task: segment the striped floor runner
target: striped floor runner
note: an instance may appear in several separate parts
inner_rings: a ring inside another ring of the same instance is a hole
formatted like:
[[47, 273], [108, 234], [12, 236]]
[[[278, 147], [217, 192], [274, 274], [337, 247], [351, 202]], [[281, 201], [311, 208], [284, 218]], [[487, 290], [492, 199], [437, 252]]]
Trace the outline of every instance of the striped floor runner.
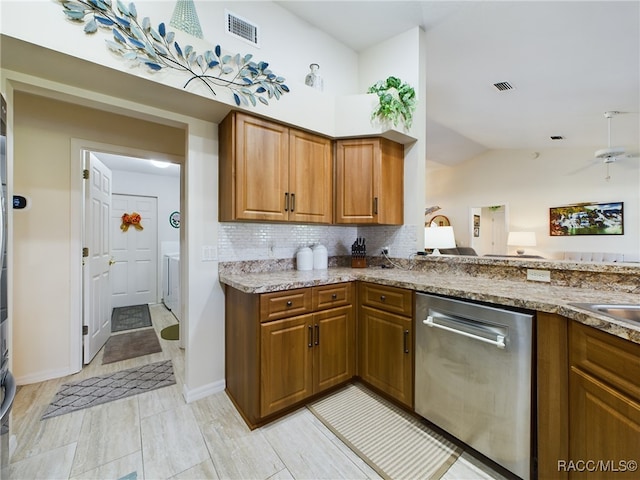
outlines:
[[430, 430], [417, 419], [359, 385], [350, 385], [341, 390], [308, 406], [312, 413], [367, 463], [385, 479], [401, 480], [418, 479], [440, 479], [463, 451], [438, 434]]

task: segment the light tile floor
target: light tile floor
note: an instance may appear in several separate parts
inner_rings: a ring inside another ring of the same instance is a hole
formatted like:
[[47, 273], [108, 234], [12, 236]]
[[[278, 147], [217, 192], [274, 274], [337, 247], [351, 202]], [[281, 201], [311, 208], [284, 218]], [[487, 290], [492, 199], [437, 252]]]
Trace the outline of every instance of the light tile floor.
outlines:
[[[78, 374], [59, 379], [20, 387], [14, 404], [11, 432], [17, 443], [11, 459], [10, 478], [24, 480], [47, 479], [118, 479], [136, 472], [137, 479], [256, 479], [260, 480], [305, 479], [380, 479], [379, 475], [353, 452], [305, 408], [299, 410], [260, 429], [250, 431], [224, 392], [216, 394], [187, 405], [181, 395], [184, 366], [184, 355], [177, 342], [160, 339], [160, 329], [175, 323], [175, 317], [161, 305], [150, 306], [153, 323], [163, 348], [163, 352], [102, 366], [102, 352]], [[173, 359], [177, 385], [44, 420], [40, 419], [48, 404], [63, 383], [167, 359]], [[448, 480], [502, 479], [501, 475], [464, 453], [441, 479]]]

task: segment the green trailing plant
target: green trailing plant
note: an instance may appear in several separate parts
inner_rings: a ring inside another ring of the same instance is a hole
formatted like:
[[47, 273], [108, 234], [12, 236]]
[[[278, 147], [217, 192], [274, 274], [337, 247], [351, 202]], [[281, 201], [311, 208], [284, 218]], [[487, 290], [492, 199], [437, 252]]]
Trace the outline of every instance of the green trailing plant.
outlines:
[[236, 105], [256, 105], [258, 101], [266, 105], [270, 99], [278, 99], [289, 90], [284, 78], [275, 74], [269, 68], [269, 63], [262, 61], [254, 62], [251, 54], [222, 55], [220, 45], [199, 55], [191, 45], [181, 46], [175, 39], [175, 33], [167, 30], [164, 23], [160, 23], [157, 28], [152, 27], [149, 17], [138, 20], [137, 11], [134, 3], [125, 4], [119, 0], [59, 0], [63, 6], [66, 17], [74, 22], [83, 23], [85, 33], [93, 34], [100, 29], [112, 31], [113, 39], [106, 40], [108, 48], [125, 59], [136, 62], [147, 67], [152, 71], [158, 71], [167, 68], [185, 72], [191, 76], [182, 88], [186, 88], [194, 80], [202, 82], [212, 94], [216, 96], [215, 87], [228, 88], [232, 93]]
[[372, 119], [378, 118], [382, 120], [390, 120], [396, 127], [401, 121], [407, 130], [411, 128], [413, 114], [416, 107], [415, 89], [407, 84], [402, 82], [398, 77], [390, 76], [386, 80], [378, 81], [368, 89], [367, 93], [375, 93], [379, 99], [379, 104], [374, 110], [371, 117]]

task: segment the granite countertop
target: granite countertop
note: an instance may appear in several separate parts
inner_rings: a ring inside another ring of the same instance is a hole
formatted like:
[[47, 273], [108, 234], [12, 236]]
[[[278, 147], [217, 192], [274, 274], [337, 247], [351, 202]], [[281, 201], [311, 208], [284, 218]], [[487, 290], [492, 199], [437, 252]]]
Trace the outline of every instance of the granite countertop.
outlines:
[[414, 271], [405, 269], [372, 267], [359, 269], [344, 267], [338, 267], [325, 270], [300, 271], [296, 270], [288, 270], [253, 273], [240, 273], [220, 272], [220, 282], [247, 293], [263, 293], [358, 280], [410, 289], [423, 292], [445, 295], [550, 313], [556, 313], [614, 335], [640, 344], [640, 325], [598, 314], [570, 305], [574, 303], [639, 304], [638, 294], [634, 293], [567, 287], [528, 281], [517, 281], [476, 276], [448, 274], [431, 271]]

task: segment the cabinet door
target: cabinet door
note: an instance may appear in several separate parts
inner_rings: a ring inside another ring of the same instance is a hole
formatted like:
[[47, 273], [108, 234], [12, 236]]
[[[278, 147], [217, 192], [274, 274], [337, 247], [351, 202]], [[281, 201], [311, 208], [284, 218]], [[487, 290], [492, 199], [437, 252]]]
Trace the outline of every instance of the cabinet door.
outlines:
[[285, 195], [289, 194], [288, 185], [289, 129], [278, 124], [236, 113], [235, 190], [235, 218], [248, 220], [279, 221], [287, 220], [288, 214], [285, 210], [286, 202]]
[[325, 311], [321, 313], [314, 314], [314, 359], [313, 363], [314, 393], [318, 393], [330, 387], [347, 381], [353, 377], [355, 372], [355, 325], [352, 312], [352, 307], [348, 306]]
[[260, 416], [264, 417], [281, 409], [309, 397], [313, 391], [312, 365], [313, 353], [313, 335], [312, 314], [261, 324], [261, 386]]
[[364, 306], [360, 310], [359, 323], [361, 330], [359, 334], [360, 338], [360, 375], [364, 381], [387, 393], [408, 406], [413, 407], [413, 357], [412, 350], [413, 324], [410, 317], [405, 317]]
[[381, 153], [379, 139], [355, 139], [337, 141], [336, 162], [336, 223], [358, 224], [377, 223], [376, 200]]
[[581, 471], [569, 471], [569, 478], [590, 479], [638, 479], [638, 471], [626, 470], [626, 462], [630, 460], [637, 462], [640, 443], [640, 403], [577, 368], [572, 367], [570, 375], [570, 458]]
[[388, 225], [401, 225], [405, 222], [403, 221], [404, 207], [404, 146], [395, 142], [385, 139], [380, 139], [380, 143], [382, 152], [381, 157], [379, 189], [376, 196], [378, 198], [376, 207], [377, 219], [377, 223]]
[[289, 213], [288, 217], [290, 221], [310, 223], [331, 223], [333, 214], [333, 177], [331, 140], [300, 131], [291, 129], [289, 135], [290, 142], [289, 153]]

